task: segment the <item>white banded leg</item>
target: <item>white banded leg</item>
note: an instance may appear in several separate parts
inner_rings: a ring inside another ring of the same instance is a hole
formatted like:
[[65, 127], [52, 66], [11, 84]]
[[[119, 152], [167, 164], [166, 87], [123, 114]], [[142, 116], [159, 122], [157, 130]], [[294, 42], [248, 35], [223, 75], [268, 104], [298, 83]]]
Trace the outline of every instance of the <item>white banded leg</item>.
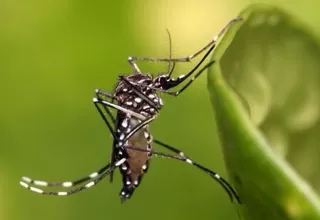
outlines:
[[192, 60], [192, 59], [196, 57], [211, 46], [215, 44], [216, 44], [217, 40], [221, 37], [230, 26], [237, 21], [242, 20], [242, 18], [238, 17], [236, 17], [227, 23], [223, 29], [214, 37], [212, 39], [209, 43], [202, 48], [200, 49], [196, 52], [192, 54], [185, 57], [175, 58], [166, 58], [146, 57], [140, 57], [130, 56], [128, 59], [129, 62], [132, 66], [135, 71], [139, 72], [141, 71], [137, 68], [136, 67], [135, 61], [141, 60], [142, 61], [161, 62], [188, 62]]
[[41, 189], [31, 186], [28, 184], [22, 181], [20, 183], [22, 186], [34, 192], [45, 195], [50, 195], [63, 196], [75, 194], [75, 193], [80, 192], [89, 188], [97, 184], [111, 172], [116, 168], [124, 163], [126, 160], [127, 159], [123, 158], [110, 167], [103, 173], [95, 179], [92, 181], [82, 186], [72, 189], [68, 191], [45, 191]]
[[99, 176], [107, 170], [110, 166], [110, 164], [108, 164], [106, 165], [98, 170], [98, 171], [92, 173], [85, 177], [81, 178], [77, 180], [71, 181], [51, 182], [40, 180], [35, 180], [25, 176], [21, 178], [20, 184], [23, 185], [24, 183], [30, 185], [45, 187], [66, 187], [64, 188], [73, 187], [79, 185], [90, 180], [94, 179]]
[[102, 104], [118, 110], [131, 115], [137, 118], [138, 119], [142, 120], [146, 119], [146, 117], [138, 113], [137, 113], [125, 108], [113, 103], [103, 100], [97, 98], [93, 98], [93, 102], [96, 103], [100, 103]]
[[[233, 202], [234, 196], [240, 205], [241, 203], [240, 199], [236, 192], [228, 182], [221, 177], [216, 173], [194, 161], [190, 158], [185, 156], [182, 152], [172, 147], [166, 149], [172, 150], [175, 152], [179, 152], [179, 155], [172, 155], [160, 152], [147, 149], [133, 146], [123, 146], [126, 148], [139, 151], [148, 152], [154, 155], [159, 155], [165, 157], [179, 160], [185, 162], [194, 166], [198, 168], [208, 174], [221, 185], [228, 194], [229, 196], [231, 201]], [[165, 147], [169, 145], [163, 145]]]
[[[189, 158], [190, 162], [186, 161], [184, 161], [190, 163], [191, 160], [192, 161], [192, 165], [194, 165], [200, 169], [210, 174], [213, 178], [221, 180], [222, 183], [229, 189], [232, 194], [236, 199], [239, 204], [241, 203], [239, 197], [233, 188], [226, 180], [221, 177], [216, 173], [215, 172], [208, 169], [197, 163]], [[167, 144], [158, 140], [154, 140], [155, 143], [183, 157], [187, 158], [182, 151]], [[229, 192], [226, 190], [228, 193], [230, 197], [231, 197]], [[231, 199], [232, 201], [232, 198]]]

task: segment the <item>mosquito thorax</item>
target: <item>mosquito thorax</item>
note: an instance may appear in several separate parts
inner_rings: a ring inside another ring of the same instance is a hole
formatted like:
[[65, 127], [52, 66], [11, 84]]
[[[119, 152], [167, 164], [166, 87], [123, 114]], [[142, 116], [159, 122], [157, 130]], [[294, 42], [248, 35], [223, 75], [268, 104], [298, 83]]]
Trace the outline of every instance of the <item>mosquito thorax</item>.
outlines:
[[140, 114], [147, 116], [156, 115], [158, 111], [162, 108], [163, 102], [161, 98], [157, 93], [155, 88], [155, 83], [151, 76], [147, 74], [132, 74], [134, 75], [125, 76], [125, 78], [130, 84], [129, 86], [127, 82], [121, 79], [116, 87], [114, 96], [115, 96], [118, 103], [122, 106]]

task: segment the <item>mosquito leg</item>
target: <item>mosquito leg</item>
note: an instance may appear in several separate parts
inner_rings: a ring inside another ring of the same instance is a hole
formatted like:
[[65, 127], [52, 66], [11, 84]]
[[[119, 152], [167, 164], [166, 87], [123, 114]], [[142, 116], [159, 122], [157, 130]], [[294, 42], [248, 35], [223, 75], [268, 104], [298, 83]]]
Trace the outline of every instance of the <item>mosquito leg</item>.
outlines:
[[101, 95], [102, 96], [104, 96], [113, 100], [114, 99], [116, 98], [112, 95], [112, 94], [107, 92], [100, 89], [95, 89], [95, 92], [99, 99], [100, 97], [102, 99]]
[[93, 102], [96, 103], [100, 103], [109, 107], [116, 109], [125, 113], [133, 116], [137, 118], [137, 119], [144, 120], [146, 119], [146, 117], [140, 114], [125, 108], [120, 106], [113, 103], [111, 103], [107, 101], [98, 99], [99, 98], [93, 98]]
[[[22, 185], [27, 184], [38, 186], [47, 187], [72, 187], [83, 183], [95, 178], [96, 177], [100, 175], [107, 170], [110, 166], [110, 164], [107, 164], [107, 165], [98, 170], [98, 171], [91, 174], [86, 177], [74, 181], [54, 182], [50, 182], [39, 180], [34, 180], [28, 177], [22, 177], [21, 182], [20, 182]], [[95, 104], [96, 107], [104, 120], [108, 126], [112, 134], [114, 133], [110, 124], [106, 118], [103, 114], [99, 107]], [[114, 120], [113, 116], [112, 119]]]
[[159, 145], [173, 152], [182, 156], [184, 156], [184, 153], [178, 149], [175, 148], [167, 144], [166, 144], [163, 142], [159, 140], [154, 139], [154, 142]]
[[130, 57], [132, 56], [128, 57], [128, 61], [135, 73], [141, 73], [141, 72], [138, 66], [134, 61], [135, 60], [134, 57]]
[[[100, 115], [103, 119], [109, 130], [113, 136], [114, 140], [116, 140], [118, 141], [116, 136], [115, 135], [110, 122], [109, 121], [103, 113], [99, 106], [101, 106], [107, 114], [111, 120], [111, 121], [114, 127], [116, 122], [116, 121], [110, 110], [108, 106], [102, 104], [94, 103]], [[95, 90], [96, 95], [100, 100], [104, 100], [104, 97], [111, 99], [111, 103], [116, 98], [111, 94], [102, 90], [98, 89]], [[116, 151], [114, 145], [112, 149], [110, 162], [112, 165], [115, 161], [115, 155]], [[109, 176], [109, 180], [112, 184], [113, 180], [113, 171], [111, 171]]]
[[87, 176], [79, 179], [77, 180], [72, 181], [54, 182], [50, 182], [39, 180], [34, 180], [28, 177], [23, 177], [21, 178], [21, 182], [24, 182], [30, 185], [40, 186], [45, 187], [72, 187], [78, 185], [79, 185], [90, 180], [94, 179], [99, 176], [107, 170], [110, 166], [110, 164], [108, 164], [106, 165], [98, 170], [99, 171], [94, 172]]
[[134, 61], [142, 60], [142, 61], [161, 62], [188, 62], [192, 60], [192, 59], [196, 57], [211, 46], [215, 44], [216, 44], [216, 42], [225, 32], [231, 25], [237, 21], [242, 20], [242, 18], [238, 17], [236, 17], [227, 23], [223, 29], [206, 45], [202, 48], [200, 49], [196, 52], [192, 54], [185, 57], [177, 58], [165, 58], [145, 57], [138, 57], [132, 56], [128, 58], [129, 61], [131, 65], [135, 65]]
[[114, 133], [114, 130], [111, 124], [108, 120], [106, 116], [105, 116], [103, 112], [99, 106], [99, 103], [98, 102], [94, 102], [94, 104], [100, 115], [104, 121], [112, 135], [115, 140], [116, 138], [116, 137]]
[[[108, 106], [105, 105], [97, 102], [94, 102], [94, 104], [100, 115], [107, 126], [109, 130], [113, 137], [113, 139], [117, 141], [118, 143], [118, 139], [116, 136], [114, 132], [114, 128], [112, 127], [112, 123], [115, 127], [115, 119], [111, 113], [111, 112], [108, 107]], [[114, 145], [112, 149], [110, 162], [112, 165], [115, 161], [115, 147]], [[113, 171], [114, 170], [110, 171], [109, 181], [112, 182], [113, 182]], [[110, 119], [111, 117], [111, 123], [106, 116], [103, 112], [103, 110], [99, 107], [102, 106], [102, 107], [109, 116]], [[97, 95], [99, 98], [98, 94]]]
[[[240, 203], [241, 203], [239, 198], [237, 194], [231, 185], [225, 180], [216, 173], [212, 171], [193, 161], [193, 165], [194, 165], [203, 170], [209, 172], [211, 176], [218, 176], [223, 183], [229, 188], [232, 193], [236, 198], [239, 204]], [[155, 143], [175, 153], [181, 155], [179, 156], [185, 157], [184, 153], [178, 149], [171, 146], [163, 142], [158, 140], [154, 140]], [[191, 160], [190, 157], [189, 159]], [[205, 169], [202, 169], [203, 168]]]
[[168, 92], [168, 94], [170, 94], [174, 96], [178, 96], [180, 94], [191, 85], [194, 80], [198, 77], [209, 67], [214, 64], [215, 61], [213, 60], [211, 61], [198, 71], [195, 76], [190, 79], [181, 89], [175, 92]]
[[114, 165], [108, 168], [108, 170], [92, 181], [83, 186], [81, 186], [77, 188], [75, 188], [69, 191], [45, 191], [41, 189], [34, 187], [31, 186], [25, 182], [21, 181], [20, 182], [21, 185], [26, 188], [34, 192], [45, 195], [51, 195], [62, 196], [71, 195], [80, 192], [89, 188], [97, 184], [108, 175], [109, 175], [111, 171], [123, 164], [126, 160], [127, 159], [123, 158], [115, 163]]
[[[113, 95], [99, 89], [96, 89], [95, 92], [96, 95], [99, 100], [103, 100], [103, 96], [107, 97], [107, 98], [111, 99], [111, 103], [114, 99], [114, 96]], [[111, 112], [106, 106], [102, 105], [106, 112], [113, 122], [114, 124], [115, 122], [115, 120]]]
[[[115, 119], [109, 109], [109, 107], [103, 104], [96, 102], [94, 102], [94, 104], [100, 115], [107, 126], [109, 130], [113, 137], [113, 139], [118, 141], [118, 140], [114, 132], [114, 129], [111, 124], [113, 124], [114, 127], [115, 125]], [[106, 92], [99, 89], [96, 89], [95, 91], [96, 95], [99, 100], [103, 100], [104, 98], [105, 97], [111, 99], [112, 102], [114, 100], [114, 96], [111, 94]], [[115, 161], [115, 148], [113, 145], [110, 159], [110, 163], [113, 164]], [[114, 170], [110, 171], [109, 180], [112, 184], [113, 180], [113, 171]], [[110, 122], [104, 113], [105, 112], [107, 114], [111, 120], [111, 122]], [[104, 112], [103, 111], [101, 108], [101, 106], [104, 110]]]
[[[228, 182], [218, 175], [218, 174], [203, 166], [189, 158], [181, 154], [181, 153], [179, 150], [174, 148], [170, 146], [168, 149], [174, 149], [173, 151], [175, 152], [180, 152], [179, 154], [180, 155], [172, 155], [160, 152], [147, 149], [133, 146], [123, 146], [126, 148], [135, 150], [139, 151], [148, 152], [154, 155], [157, 155], [178, 160], [188, 163], [194, 166], [207, 173], [208, 174], [221, 185], [228, 194], [231, 200], [232, 201], [233, 201], [233, 197], [235, 197], [238, 203], [241, 204], [241, 202], [236, 192]], [[163, 145], [165, 147], [169, 145]]]

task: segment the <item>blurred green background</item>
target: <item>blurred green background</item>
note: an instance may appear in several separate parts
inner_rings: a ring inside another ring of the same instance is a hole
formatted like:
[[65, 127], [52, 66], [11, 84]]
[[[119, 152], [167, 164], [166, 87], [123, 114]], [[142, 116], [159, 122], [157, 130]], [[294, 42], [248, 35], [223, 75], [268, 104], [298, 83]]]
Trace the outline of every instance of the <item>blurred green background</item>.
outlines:
[[[250, 3], [262, 2], [275, 4], [284, 8], [306, 22], [320, 37], [320, 17], [317, 12], [320, 5], [319, 0], [291, 0], [273, 1], [223, 0], [173, 1], [166, 0], [150, 1], [133, 1], [111, 2], [96, 0], [91, 2], [58, 0], [30, 1], [0, 0], [0, 94], [2, 102], [0, 113], [1, 152], [0, 157], [0, 219], [8, 220], [17, 219], [78, 219], [193, 219], [197, 218], [224, 219], [237, 219], [237, 213], [222, 188], [203, 173], [192, 167], [180, 162], [159, 158], [153, 158], [151, 168], [132, 198], [126, 204], [121, 205], [118, 195], [121, 188], [118, 171], [113, 185], [106, 180], [87, 191], [68, 197], [56, 197], [42, 196], [25, 190], [18, 184], [20, 177], [24, 175], [45, 180], [72, 180], [92, 172], [108, 162], [111, 149], [111, 136], [91, 101], [96, 87], [111, 92], [119, 74], [126, 74], [132, 72], [126, 58], [130, 55], [143, 56], [168, 56], [169, 50], [166, 28], [170, 30], [173, 41], [173, 56], [182, 56], [190, 54], [205, 44], [232, 18]], [[182, 150], [194, 159], [211, 168], [227, 178], [220, 147], [216, 136], [211, 136], [216, 126], [211, 123], [214, 117], [207, 93], [205, 77], [200, 77], [198, 81], [179, 98], [164, 96], [165, 106], [160, 116], [151, 126], [153, 136]], [[140, 65], [142, 70], [154, 73], [167, 71], [166, 66], [158, 64]], [[179, 64], [176, 70], [176, 74], [184, 72], [191, 68], [193, 64]]]

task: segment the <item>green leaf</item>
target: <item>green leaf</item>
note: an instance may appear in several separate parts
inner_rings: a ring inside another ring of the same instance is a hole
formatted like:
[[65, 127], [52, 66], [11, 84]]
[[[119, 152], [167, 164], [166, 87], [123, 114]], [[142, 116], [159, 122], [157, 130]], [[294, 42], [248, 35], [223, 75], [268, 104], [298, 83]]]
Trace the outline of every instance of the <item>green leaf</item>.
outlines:
[[320, 82], [320, 48], [315, 39], [306, 27], [290, 15], [278, 8], [266, 5], [252, 5], [239, 15], [245, 20], [236, 23], [228, 30], [214, 52], [213, 57], [217, 62], [210, 67], [208, 75], [208, 85], [211, 101], [214, 109], [226, 163], [230, 178], [238, 193], [243, 204], [239, 206], [241, 215], [246, 219], [258, 220], [267, 219], [320, 219], [320, 203], [316, 194], [306, 182], [299, 175], [288, 161], [297, 149], [304, 149], [304, 142], [315, 148], [319, 142]]

